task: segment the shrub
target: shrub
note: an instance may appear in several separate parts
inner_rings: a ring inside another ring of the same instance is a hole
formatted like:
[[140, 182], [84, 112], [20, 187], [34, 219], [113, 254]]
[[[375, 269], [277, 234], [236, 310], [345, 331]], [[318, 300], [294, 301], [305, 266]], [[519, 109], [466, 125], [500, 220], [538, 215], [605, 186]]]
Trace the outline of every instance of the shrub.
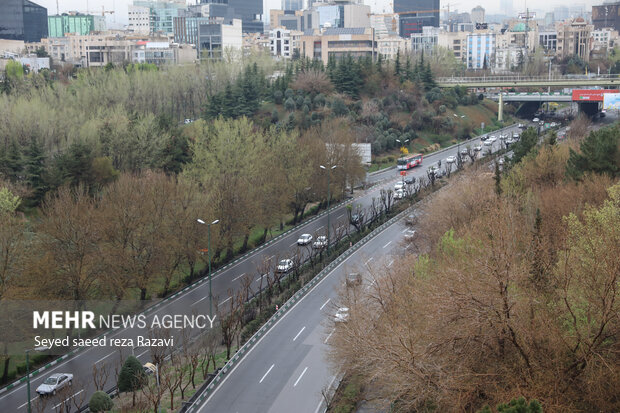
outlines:
[[126, 392], [138, 390], [142, 387], [146, 379], [146, 375], [140, 362], [135, 356], [128, 356], [121, 369], [118, 379], [118, 386], [119, 392]]
[[89, 402], [88, 406], [91, 412], [96, 413], [103, 412], [111, 410], [115, 406], [108, 394], [102, 391], [96, 391], [92, 396]]

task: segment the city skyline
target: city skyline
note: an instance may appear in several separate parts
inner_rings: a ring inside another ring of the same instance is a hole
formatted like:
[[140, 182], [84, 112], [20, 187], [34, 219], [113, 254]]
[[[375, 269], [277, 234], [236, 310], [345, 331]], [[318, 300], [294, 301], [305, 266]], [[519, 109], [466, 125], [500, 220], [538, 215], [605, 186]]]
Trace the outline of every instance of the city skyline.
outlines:
[[[126, 25], [128, 21], [127, 13], [128, 5], [132, 4], [133, 0], [87, 0], [58, 0], [59, 9], [60, 13], [71, 11], [87, 12], [87, 3], [90, 14], [100, 14], [102, 6], [109, 11], [114, 10], [114, 14], [106, 14], [106, 20], [109, 26], [115, 25], [119, 26]], [[450, 10], [470, 13], [473, 8], [479, 5], [483, 7], [486, 15], [502, 14], [501, 5], [506, 4], [505, 1], [499, 2], [495, 1], [463, 0], [450, 7]], [[562, 0], [551, 0], [546, 3], [546, 8], [542, 9], [532, 2], [528, 4], [526, 0], [514, 0], [511, 7], [514, 14], [525, 10], [529, 6], [530, 10], [553, 11], [553, 8], [563, 6], [572, 7], [576, 5], [566, 6]], [[393, 1], [385, 0], [364, 0], [364, 4], [370, 5], [372, 13], [391, 13]], [[263, 19], [269, 19], [269, 9], [281, 9], [282, 0], [263, 0]], [[38, 4], [47, 8], [50, 15], [56, 14], [56, 0], [33, 0]], [[586, 0], [575, 5], [585, 4], [586, 11], [591, 11], [591, 6], [603, 4], [602, 0]], [[442, 0], [440, 4], [441, 9], [445, 10], [448, 2]], [[195, 4], [195, 1], [188, 1], [188, 4]], [[306, 7], [309, 0], [304, 0]]]

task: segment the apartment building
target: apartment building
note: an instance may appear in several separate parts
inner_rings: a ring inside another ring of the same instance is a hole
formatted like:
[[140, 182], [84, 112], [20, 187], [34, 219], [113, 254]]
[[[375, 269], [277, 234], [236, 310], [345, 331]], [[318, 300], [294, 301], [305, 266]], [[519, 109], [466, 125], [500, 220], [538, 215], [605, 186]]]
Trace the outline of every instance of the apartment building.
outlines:
[[318, 29], [306, 30], [301, 38], [301, 57], [307, 57], [311, 59], [321, 59], [326, 65], [330, 57], [340, 59], [349, 55], [355, 58], [360, 57], [376, 57], [377, 53], [377, 41], [372, 28], [328, 28], [326, 29]]

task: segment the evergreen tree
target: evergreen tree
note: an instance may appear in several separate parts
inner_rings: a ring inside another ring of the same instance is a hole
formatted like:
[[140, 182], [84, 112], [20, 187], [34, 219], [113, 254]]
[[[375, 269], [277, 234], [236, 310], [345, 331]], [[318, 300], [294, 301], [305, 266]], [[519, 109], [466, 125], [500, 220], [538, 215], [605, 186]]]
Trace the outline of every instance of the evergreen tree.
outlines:
[[397, 53], [394, 65], [394, 75], [398, 78], [400, 79], [401, 73], [400, 53], [400, 49], [396, 51], [398, 52]]
[[33, 138], [32, 136], [30, 144], [26, 151], [24, 162], [25, 178], [28, 185], [32, 191], [31, 201], [31, 206], [35, 206], [39, 204], [45, 195], [47, 189], [44, 178], [45, 166], [45, 155], [42, 147], [34, 136]]
[[591, 132], [580, 144], [580, 154], [571, 149], [567, 166], [567, 175], [576, 180], [580, 179], [585, 172], [593, 172], [599, 174], [607, 174], [613, 177], [620, 176], [620, 153], [618, 149], [620, 138], [619, 129], [616, 127], [608, 127]]
[[514, 143], [512, 161], [515, 165], [517, 163], [532, 150], [536, 147], [538, 140], [538, 136], [537, 131], [533, 128], [529, 128], [521, 134], [521, 138], [515, 145]]
[[495, 185], [495, 191], [498, 197], [502, 194], [501, 181], [501, 172], [499, 166], [499, 164], [496, 160], [495, 165], [495, 171], [494, 175]]
[[21, 172], [23, 168], [23, 161], [19, 146], [15, 139], [11, 139], [7, 148], [0, 148], [0, 173], [10, 180], [16, 182], [20, 177]]
[[221, 104], [220, 113], [223, 117], [228, 118], [234, 117], [236, 105], [235, 98], [233, 91], [232, 84], [228, 83], [225, 88], [224, 92], [221, 99]]

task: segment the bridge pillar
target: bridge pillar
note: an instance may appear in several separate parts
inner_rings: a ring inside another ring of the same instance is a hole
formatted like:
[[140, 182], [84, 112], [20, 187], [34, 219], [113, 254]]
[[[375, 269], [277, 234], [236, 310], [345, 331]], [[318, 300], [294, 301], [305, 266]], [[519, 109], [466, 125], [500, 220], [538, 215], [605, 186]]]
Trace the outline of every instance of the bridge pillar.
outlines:
[[503, 122], [503, 94], [501, 93], [499, 93], [498, 110], [498, 120], [499, 122]]

